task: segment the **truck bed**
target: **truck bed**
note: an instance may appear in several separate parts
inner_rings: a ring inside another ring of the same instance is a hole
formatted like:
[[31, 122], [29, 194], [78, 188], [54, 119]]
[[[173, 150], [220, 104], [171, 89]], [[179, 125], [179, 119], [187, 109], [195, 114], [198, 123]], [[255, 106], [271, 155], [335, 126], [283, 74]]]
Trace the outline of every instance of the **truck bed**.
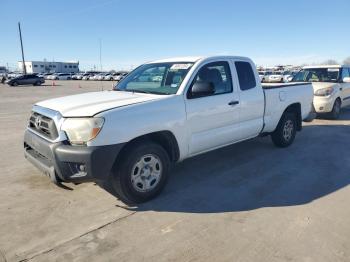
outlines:
[[311, 83], [270, 83], [268, 84], [264, 84], [262, 85], [265, 96], [265, 112], [264, 121], [265, 125], [263, 131], [266, 132], [272, 132], [276, 127], [286, 107], [293, 104], [299, 104], [300, 106], [302, 121], [308, 116], [312, 109], [313, 89]]

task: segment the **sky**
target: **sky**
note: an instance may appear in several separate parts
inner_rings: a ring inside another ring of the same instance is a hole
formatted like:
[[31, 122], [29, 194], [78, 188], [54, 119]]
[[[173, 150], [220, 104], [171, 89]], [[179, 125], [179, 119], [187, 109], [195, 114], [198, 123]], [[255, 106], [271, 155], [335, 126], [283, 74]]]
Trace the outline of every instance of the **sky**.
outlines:
[[319, 63], [328, 59], [334, 59], [341, 62], [350, 55], [350, 0], [344, 0], [246, 0], [242, 1], [228, 0], [149, 0], [145, 1], [139, 0], [55, 0], [48, 1], [40, 0], [0, 0], [0, 66], [8, 64], [11, 68], [16, 66], [21, 57], [17, 23], [21, 21], [25, 60], [70, 61], [80, 61], [80, 69], [89, 70], [95, 67], [100, 69], [100, 41], [102, 70], [119, 69], [129, 69], [147, 61], [177, 56], [239, 55], [251, 57], [256, 64], [268, 66], [279, 64], [302, 64]]

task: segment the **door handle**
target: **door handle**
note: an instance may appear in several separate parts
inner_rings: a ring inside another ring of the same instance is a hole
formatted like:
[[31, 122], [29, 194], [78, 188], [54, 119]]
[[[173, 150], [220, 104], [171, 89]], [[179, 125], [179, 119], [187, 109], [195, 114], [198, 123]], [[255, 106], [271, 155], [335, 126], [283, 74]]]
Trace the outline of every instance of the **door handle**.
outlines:
[[230, 101], [228, 104], [228, 105], [233, 106], [239, 104], [239, 101]]

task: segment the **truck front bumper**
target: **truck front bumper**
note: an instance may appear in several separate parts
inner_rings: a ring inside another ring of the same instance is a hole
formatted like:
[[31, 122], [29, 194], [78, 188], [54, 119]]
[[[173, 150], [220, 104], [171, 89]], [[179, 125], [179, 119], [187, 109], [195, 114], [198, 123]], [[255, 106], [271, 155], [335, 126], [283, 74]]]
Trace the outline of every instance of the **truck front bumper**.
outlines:
[[45, 174], [49, 176], [53, 182], [57, 183], [61, 181], [77, 183], [95, 181], [102, 181], [107, 179], [115, 161], [120, 151], [124, 144], [88, 147], [90, 146], [73, 146], [66, 142], [62, 142], [52, 143], [44, 139], [30, 131], [26, 129], [24, 137], [24, 154], [25, 158]]

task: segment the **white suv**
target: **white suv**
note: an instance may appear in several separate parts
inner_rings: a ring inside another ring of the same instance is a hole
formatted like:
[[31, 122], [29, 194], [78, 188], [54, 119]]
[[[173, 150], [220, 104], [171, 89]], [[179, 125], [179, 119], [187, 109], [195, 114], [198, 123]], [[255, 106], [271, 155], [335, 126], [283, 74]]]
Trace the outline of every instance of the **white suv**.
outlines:
[[314, 90], [314, 98], [313, 102], [315, 110], [318, 114], [325, 114], [333, 119], [337, 119], [340, 114], [341, 108], [350, 105], [350, 65], [324, 65], [320, 66], [309, 66], [305, 67], [294, 76], [292, 82], [311, 82]]

